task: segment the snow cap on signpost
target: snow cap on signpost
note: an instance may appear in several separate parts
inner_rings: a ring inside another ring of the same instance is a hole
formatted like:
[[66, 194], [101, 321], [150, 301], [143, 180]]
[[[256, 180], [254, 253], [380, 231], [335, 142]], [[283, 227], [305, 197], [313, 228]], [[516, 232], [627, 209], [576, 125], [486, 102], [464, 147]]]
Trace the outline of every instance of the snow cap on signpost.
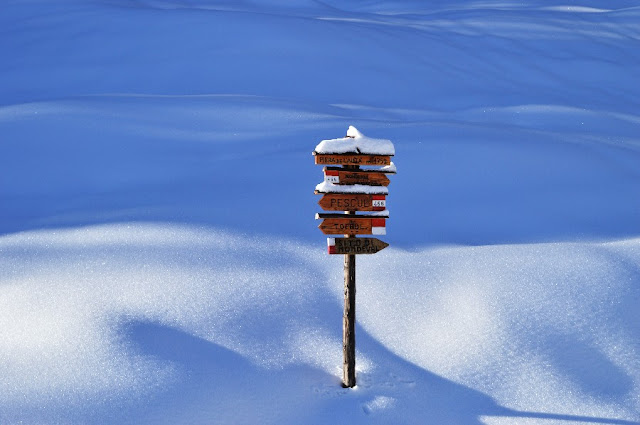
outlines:
[[317, 154], [363, 154], [374, 155], [393, 156], [396, 152], [393, 144], [390, 140], [369, 138], [361, 133], [358, 129], [353, 126], [349, 126], [346, 137], [321, 141], [316, 147], [314, 152]]

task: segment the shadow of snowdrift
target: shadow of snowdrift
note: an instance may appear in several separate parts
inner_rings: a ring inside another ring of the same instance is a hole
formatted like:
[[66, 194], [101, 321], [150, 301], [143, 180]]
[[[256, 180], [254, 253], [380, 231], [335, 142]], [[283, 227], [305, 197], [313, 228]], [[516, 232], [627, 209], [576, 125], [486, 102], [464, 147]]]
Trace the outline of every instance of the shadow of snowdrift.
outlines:
[[451, 424], [482, 425], [481, 417], [523, 418], [605, 424], [636, 425], [640, 423], [622, 419], [547, 413], [518, 411], [500, 406], [490, 396], [443, 378], [402, 359], [388, 350], [365, 332], [362, 328], [358, 328], [359, 351], [374, 354], [378, 367], [358, 372], [358, 386], [353, 389], [341, 389], [339, 378], [312, 366], [296, 364], [277, 369], [266, 369], [251, 362], [240, 354], [175, 328], [155, 323], [135, 321], [127, 324], [123, 330], [140, 354], [176, 364], [181, 372], [181, 378], [146, 406], [135, 408], [128, 416], [129, 423], [290, 423], [325, 424], [337, 421], [352, 423], [389, 423], [422, 424], [426, 419], [432, 423]]

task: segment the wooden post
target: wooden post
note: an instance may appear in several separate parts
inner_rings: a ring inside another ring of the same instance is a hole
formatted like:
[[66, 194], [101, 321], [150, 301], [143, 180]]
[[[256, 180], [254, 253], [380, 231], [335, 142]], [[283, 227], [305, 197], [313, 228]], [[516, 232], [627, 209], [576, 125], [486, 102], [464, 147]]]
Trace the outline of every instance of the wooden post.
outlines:
[[[344, 254], [344, 304], [343, 327], [343, 379], [342, 386], [346, 388], [351, 388], [356, 385], [355, 368], [356, 359], [355, 344], [356, 299], [356, 256], [352, 254]], [[344, 168], [351, 169], [359, 169], [359, 166], [346, 165]], [[348, 211], [344, 214], [351, 215], [355, 215], [355, 211]], [[346, 238], [352, 238], [356, 235], [345, 235]]]
[[344, 292], [345, 298], [344, 305], [343, 328], [343, 387], [350, 388], [356, 386], [355, 367], [355, 335], [356, 305], [355, 301], [356, 293], [356, 256], [352, 254], [344, 254], [344, 273], [345, 285]]

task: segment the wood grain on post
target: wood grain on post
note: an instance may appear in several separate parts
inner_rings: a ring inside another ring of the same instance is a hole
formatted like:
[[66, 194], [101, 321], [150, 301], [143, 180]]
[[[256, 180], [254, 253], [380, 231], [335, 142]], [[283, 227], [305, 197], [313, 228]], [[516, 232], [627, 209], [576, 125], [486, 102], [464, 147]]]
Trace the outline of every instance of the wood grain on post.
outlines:
[[356, 358], [355, 345], [356, 297], [356, 256], [352, 254], [346, 254], [344, 257], [344, 277], [345, 281], [344, 294], [343, 337], [343, 387], [351, 388], [356, 385], [355, 368]]
[[[344, 254], [344, 304], [343, 327], [343, 380], [342, 385], [347, 388], [351, 388], [356, 385], [355, 366], [356, 362], [355, 341], [356, 301], [356, 256], [352, 254]], [[346, 165], [345, 168], [350, 169], [359, 169], [357, 165], [354, 166]], [[355, 211], [346, 211], [345, 215], [355, 215]], [[346, 238], [351, 238], [356, 237], [347, 233]]]

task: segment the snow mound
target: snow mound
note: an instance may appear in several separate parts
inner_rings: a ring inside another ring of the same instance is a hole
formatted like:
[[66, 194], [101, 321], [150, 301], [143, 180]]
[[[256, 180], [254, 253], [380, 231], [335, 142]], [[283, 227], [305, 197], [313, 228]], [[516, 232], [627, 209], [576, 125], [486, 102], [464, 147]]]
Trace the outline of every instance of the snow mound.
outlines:
[[342, 258], [328, 258], [321, 243], [312, 247], [290, 240], [248, 237], [212, 229], [156, 224], [120, 224], [72, 229], [30, 232], [0, 237], [0, 399], [2, 423], [233, 423], [239, 416], [242, 423], [329, 423], [340, 417], [352, 423], [387, 423], [395, 416], [400, 423], [470, 423], [513, 424], [532, 418], [618, 423], [612, 419], [639, 419], [640, 363], [636, 342], [640, 332], [637, 305], [640, 294], [640, 241], [429, 248], [410, 253], [390, 247], [380, 254], [358, 258], [358, 389], [349, 392], [339, 387], [341, 359]]
[[[0, 238], [0, 403], [0, 423], [12, 423], [22, 420], [51, 423], [79, 414], [83, 419], [75, 423], [87, 423], [87, 412], [96, 412], [96, 423], [123, 423], [116, 419], [119, 410], [132, 411], [142, 400], [165, 395], [186, 382], [205, 391], [205, 383], [195, 383], [188, 377], [193, 369], [203, 370], [202, 362], [208, 359], [215, 365], [228, 358], [229, 367], [245, 364], [256, 371], [282, 368], [293, 362], [300, 365], [312, 364], [324, 373], [338, 373], [322, 369], [330, 364], [336, 369], [340, 366], [340, 336], [318, 323], [313, 305], [295, 305], [325, 298], [312, 295], [324, 286], [321, 272], [315, 271], [314, 256], [322, 257], [323, 249], [313, 252], [295, 243], [286, 247], [268, 239], [244, 238], [221, 232], [176, 226], [140, 224], [120, 224], [75, 229], [24, 233]], [[174, 406], [185, 401], [172, 393], [167, 403]], [[167, 339], [164, 343], [149, 341], [149, 334]], [[178, 353], [171, 352], [171, 346], [183, 344]], [[220, 371], [215, 369], [212, 380], [220, 379]], [[304, 340], [304, 346], [295, 346], [293, 340]], [[290, 334], [292, 344], [281, 344]], [[218, 397], [214, 404], [226, 402], [224, 397]], [[272, 247], [281, 253], [275, 256], [271, 254]]]
[[[640, 358], [637, 351], [639, 315], [636, 304], [640, 295], [640, 238], [624, 241], [604, 243], [567, 243], [471, 247], [442, 247], [413, 253], [390, 249], [374, 258], [359, 258], [358, 314], [363, 327], [375, 338], [407, 360], [439, 375], [491, 395], [500, 404], [515, 410], [561, 414], [585, 416], [638, 419], [640, 408], [636, 396], [640, 391]], [[486, 423], [522, 423], [495, 418]]]

